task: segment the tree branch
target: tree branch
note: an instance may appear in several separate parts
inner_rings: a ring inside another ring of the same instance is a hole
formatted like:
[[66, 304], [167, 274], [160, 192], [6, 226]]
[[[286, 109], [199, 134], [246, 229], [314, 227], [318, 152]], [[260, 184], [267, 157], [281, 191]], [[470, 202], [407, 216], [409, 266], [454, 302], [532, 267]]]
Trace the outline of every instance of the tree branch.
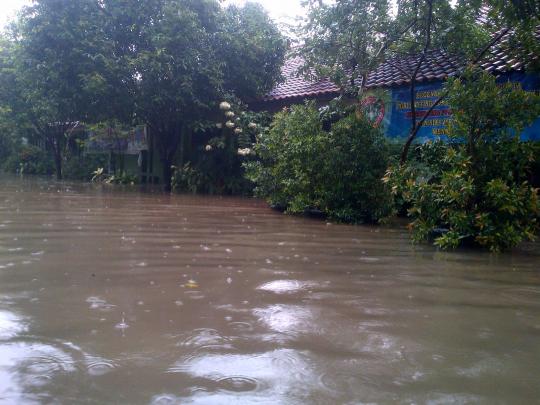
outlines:
[[[402, 166], [407, 159], [409, 150], [412, 143], [416, 137], [419, 130], [436, 106], [437, 106], [449, 95], [449, 91], [447, 88], [441, 95], [426, 112], [426, 113], [422, 118], [415, 126], [412, 130], [403, 148], [400, 163]], [[470, 67], [477, 65], [489, 50], [499, 42], [511, 29], [507, 28], [502, 30], [489, 41], [480, 51], [477, 55], [468, 65]], [[460, 76], [462, 72], [458, 72], [457, 76]], [[414, 116], [412, 120], [416, 120]]]

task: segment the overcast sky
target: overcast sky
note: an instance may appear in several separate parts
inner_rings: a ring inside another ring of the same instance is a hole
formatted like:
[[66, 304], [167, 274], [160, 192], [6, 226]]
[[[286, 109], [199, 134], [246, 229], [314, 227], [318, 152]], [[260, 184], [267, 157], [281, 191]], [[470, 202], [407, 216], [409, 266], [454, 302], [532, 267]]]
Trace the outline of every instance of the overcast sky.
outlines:
[[[269, 12], [272, 17], [279, 23], [293, 23], [295, 17], [302, 14], [302, 8], [300, 4], [300, 0], [253, 0], [263, 5]], [[29, 4], [31, 0], [0, 0], [0, 26], [4, 26], [8, 19], [13, 16], [17, 9], [23, 6], [21, 5]], [[240, 5], [246, 2], [246, 0], [225, 0], [225, 4], [235, 3]]]

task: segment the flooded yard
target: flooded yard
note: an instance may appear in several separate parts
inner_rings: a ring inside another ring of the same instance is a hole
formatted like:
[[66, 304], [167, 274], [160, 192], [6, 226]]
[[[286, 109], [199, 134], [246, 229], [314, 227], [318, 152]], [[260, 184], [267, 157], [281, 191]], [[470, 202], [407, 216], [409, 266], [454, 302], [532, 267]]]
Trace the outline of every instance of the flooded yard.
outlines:
[[0, 177], [0, 403], [226, 404], [231, 403], [288, 404], [425, 403], [538, 403], [540, 396], [540, 245], [531, 243], [509, 254], [497, 255], [475, 251], [441, 252], [430, 246], [412, 246], [406, 229], [328, 224], [322, 221], [284, 216], [267, 208], [263, 202], [249, 199], [152, 194], [94, 185], [60, 184], [43, 180]]

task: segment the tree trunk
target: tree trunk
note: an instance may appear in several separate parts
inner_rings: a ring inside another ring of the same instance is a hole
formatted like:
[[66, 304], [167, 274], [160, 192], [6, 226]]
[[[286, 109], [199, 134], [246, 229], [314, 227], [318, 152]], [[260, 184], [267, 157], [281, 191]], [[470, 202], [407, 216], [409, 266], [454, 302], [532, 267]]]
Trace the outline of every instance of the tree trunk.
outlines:
[[163, 159], [163, 179], [164, 191], [167, 192], [171, 192], [172, 190], [171, 180], [172, 178], [172, 171], [171, 167], [172, 163], [169, 159]]
[[171, 182], [172, 174], [172, 170], [171, 166], [176, 162], [176, 155], [179, 145], [182, 140], [182, 123], [177, 121], [172, 120], [166, 124], [160, 123], [151, 127], [155, 128], [153, 134], [159, 154], [160, 159], [163, 166], [162, 172], [163, 176], [162, 181], [163, 187], [165, 192], [170, 192], [172, 189]]
[[62, 158], [60, 153], [57, 153], [59, 152], [55, 150], [54, 152], [54, 156], [55, 166], [56, 176], [57, 180], [62, 180], [63, 176], [62, 175]]

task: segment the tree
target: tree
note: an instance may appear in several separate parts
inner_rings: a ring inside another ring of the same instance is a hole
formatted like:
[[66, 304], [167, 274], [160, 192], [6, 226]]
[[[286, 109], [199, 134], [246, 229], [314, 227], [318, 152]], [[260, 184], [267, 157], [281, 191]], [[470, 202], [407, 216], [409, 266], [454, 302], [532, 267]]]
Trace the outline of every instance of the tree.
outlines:
[[[538, 8], [535, 2], [526, 0], [509, 2], [494, 0], [484, 2], [477, 0], [461, 0], [454, 4], [447, 0], [401, 0], [397, 2], [397, 13], [395, 17], [385, 17], [390, 5], [384, 0], [337, 0], [329, 4], [313, 0], [308, 2], [308, 20], [300, 29], [302, 44], [297, 53], [305, 59], [304, 73], [317, 77], [330, 77], [345, 90], [352, 87], [355, 95], [361, 97], [368, 73], [384, 61], [400, 71], [410, 84], [412, 118], [409, 134], [402, 151], [401, 162], [406, 161], [410, 147], [429, 113], [419, 120], [415, 115], [416, 103], [415, 97], [417, 77], [431, 50], [436, 49], [459, 56], [473, 65], [479, 63], [490, 49], [509, 36], [509, 26], [515, 27], [514, 43], [508, 41], [510, 48], [518, 41], [524, 53], [532, 51], [538, 53], [539, 42], [534, 37], [532, 28], [538, 24]], [[407, 68], [393, 62], [401, 57], [416, 55], [416, 62]], [[433, 109], [447, 96], [444, 92], [442, 97], [433, 104]], [[526, 4], [530, 13], [523, 13], [521, 3]]]
[[540, 210], [538, 191], [528, 183], [535, 158], [537, 146], [532, 142], [521, 142], [519, 133], [540, 115], [540, 96], [515, 87], [511, 83], [499, 84], [493, 75], [477, 69], [465, 71], [461, 78], [452, 78], [447, 84], [449, 106], [456, 112], [449, 128], [450, 144], [436, 143], [427, 143], [418, 147], [421, 158], [420, 162], [411, 162], [389, 169], [385, 178], [396, 195], [400, 194], [409, 205], [409, 216], [414, 219], [410, 226], [415, 240], [434, 240], [435, 244], [444, 248], [454, 248], [462, 244], [473, 243], [497, 251], [507, 249], [517, 245], [523, 240], [533, 240], [538, 230], [538, 217]]
[[13, 148], [16, 141], [15, 138], [18, 128], [13, 116], [8, 94], [13, 76], [13, 70], [10, 62], [13, 49], [10, 42], [5, 37], [0, 37], [0, 87], [2, 90], [0, 93], [0, 162], [4, 162], [13, 152]]
[[389, 39], [391, 19], [390, 14], [390, 2], [386, 0], [339, 0], [329, 4], [319, 1], [311, 0], [307, 2], [308, 12], [307, 22], [300, 27], [297, 33], [301, 44], [296, 53], [304, 59], [304, 66], [301, 72], [309, 77], [318, 79], [329, 77], [346, 91], [351, 92], [356, 96], [362, 89], [366, 82], [367, 75], [382, 61]]
[[163, 168], [163, 182], [166, 189], [170, 191], [171, 169], [182, 140], [202, 120], [212, 113], [227, 92], [236, 92], [243, 97], [254, 97], [268, 91], [279, 77], [279, 69], [285, 54], [285, 42], [267, 15], [260, 7], [249, 5], [243, 8], [232, 7], [224, 10], [216, 0], [151, 0], [135, 3], [124, 0], [102, 0], [102, 9], [107, 39], [114, 45], [107, 64], [115, 69], [108, 74], [113, 83], [121, 84], [129, 98], [125, 101], [133, 106], [136, 117], [148, 126], [154, 136]]
[[104, 68], [102, 54], [104, 43], [100, 35], [97, 15], [98, 7], [94, 0], [35, 0], [33, 5], [24, 10], [18, 23], [14, 26], [10, 43], [10, 56], [4, 60], [4, 74], [8, 77], [9, 85], [4, 88], [4, 99], [8, 104], [13, 117], [19, 122], [30, 125], [38, 142], [43, 143], [52, 154], [54, 159], [57, 178], [62, 180], [62, 167], [69, 138], [75, 129], [79, 128], [82, 121], [90, 120], [91, 116], [103, 107], [102, 97], [106, 93], [97, 91], [103, 82], [98, 70]]

